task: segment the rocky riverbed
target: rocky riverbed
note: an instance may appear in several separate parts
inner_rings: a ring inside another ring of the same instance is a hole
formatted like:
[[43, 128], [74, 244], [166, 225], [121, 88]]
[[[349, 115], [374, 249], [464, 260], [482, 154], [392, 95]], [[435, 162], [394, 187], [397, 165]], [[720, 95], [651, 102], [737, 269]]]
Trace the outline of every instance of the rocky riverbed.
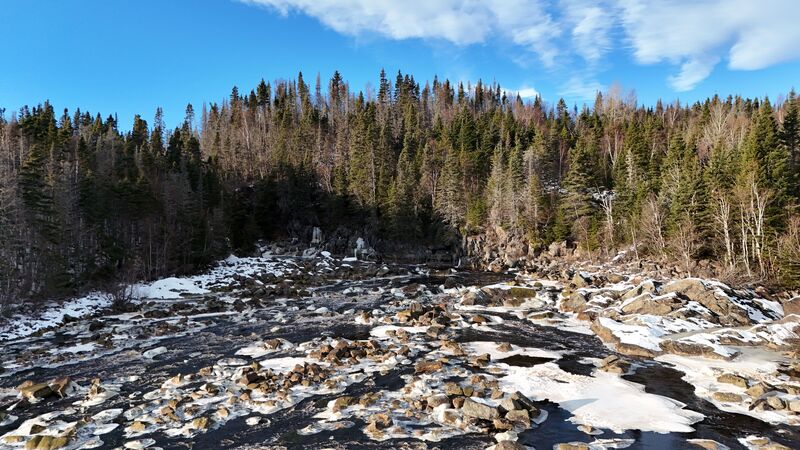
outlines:
[[800, 320], [783, 302], [706, 279], [656, 280], [603, 267], [583, 267], [547, 277], [518, 272], [487, 273], [365, 262], [318, 252], [304, 256], [264, 255], [224, 260], [204, 275], [168, 279], [135, 286], [138, 299], [120, 313], [101, 292], [0, 321], [0, 448], [52, 449], [101, 448], [439, 448], [478, 449], [733, 448], [800, 448], [800, 366], [797, 355]]

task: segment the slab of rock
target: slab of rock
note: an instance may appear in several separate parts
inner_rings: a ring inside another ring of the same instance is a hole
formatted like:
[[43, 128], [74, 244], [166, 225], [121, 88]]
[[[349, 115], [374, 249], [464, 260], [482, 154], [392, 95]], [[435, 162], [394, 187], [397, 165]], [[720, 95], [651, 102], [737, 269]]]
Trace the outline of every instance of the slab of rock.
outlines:
[[711, 395], [713, 399], [720, 402], [731, 403], [738, 403], [743, 400], [742, 396], [738, 394], [730, 392], [715, 392]]
[[525, 450], [526, 447], [519, 443], [514, 441], [505, 440], [499, 442], [494, 446], [494, 450]]
[[774, 390], [774, 387], [770, 385], [763, 382], [760, 382], [755, 384], [749, 388], [745, 391], [750, 397], [754, 398], [758, 398], [771, 391]]
[[49, 384], [45, 383], [36, 383], [29, 380], [21, 384], [17, 389], [22, 396], [23, 397], [29, 400], [42, 399], [55, 395]]
[[661, 316], [669, 314], [673, 309], [671, 305], [661, 301], [657, 301], [653, 300], [650, 294], [643, 294], [643, 295], [633, 300], [629, 303], [622, 307], [622, 311], [626, 314], [647, 314]]
[[614, 320], [600, 317], [592, 322], [591, 329], [603, 342], [614, 344], [617, 352], [627, 355], [632, 356], [648, 357], [652, 358], [661, 354], [661, 352], [657, 352], [651, 349], [631, 344], [621, 342], [618, 336], [615, 335], [612, 330], [603, 325], [602, 320]]
[[717, 378], [717, 381], [723, 383], [730, 384], [746, 389], [748, 388], [748, 384], [747, 379], [737, 375], [729, 373], [724, 373]]
[[69, 441], [67, 437], [63, 436], [35, 435], [25, 445], [25, 450], [53, 450], [66, 447]]
[[500, 413], [497, 408], [481, 403], [475, 401], [470, 398], [466, 398], [461, 408], [462, 414], [467, 417], [471, 417], [491, 421], [500, 417]]
[[569, 443], [561, 443], [554, 446], [554, 450], [591, 450], [588, 444], [580, 442], [571, 442]]
[[723, 450], [728, 449], [728, 447], [716, 441], [708, 439], [689, 439], [687, 442], [697, 447], [702, 448], [708, 450]]
[[716, 359], [729, 360], [735, 358], [740, 353], [737, 351], [731, 351], [729, 356], [722, 355], [716, 352], [712, 347], [698, 343], [684, 340], [665, 340], [660, 343], [661, 348], [666, 352], [678, 355], [691, 356], [700, 356], [712, 359]]

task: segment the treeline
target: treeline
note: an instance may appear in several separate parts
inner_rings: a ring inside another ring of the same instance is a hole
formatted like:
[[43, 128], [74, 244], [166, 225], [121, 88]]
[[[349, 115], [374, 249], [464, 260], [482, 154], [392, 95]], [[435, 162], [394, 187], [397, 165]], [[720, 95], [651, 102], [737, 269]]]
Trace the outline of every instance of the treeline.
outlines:
[[502, 229], [503, 233], [521, 236], [534, 247], [567, 239], [587, 251], [610, 255], [623, 247], [647, 257], [680, 264], [690, 271], [697, 260], [710, 260], [728, 274], [793, 283], [800, 283], [800, 219], [796, 208], [800, 197], [800, 103], [793, 93], [774, 106], [768, 99], [713, 98], [690, 105], [670, 104], [639, 106], [633, 96], [614, 91], [598, 95], [594, 105], [570, 109], [563, 100], [553, 105], [508, 96], [497, 84], [455, 85], [446, 80], [422, 84], [400, 72], [392, 82], [382, 71], [376, 90], [354, 92], [337, 72], [324, 87], [318, 76], [313, 88], [300, 75], [293, 81], [262, 82], [247, 94], [235, 88], [226, 100], [203, 107], [199, 120], [190, 104], [182, 126], [168, 131], [158, 110], [151, 124], [136, 115], [130, 132], [120, 130], [114, 117], [79, 111], [57, 114], [49, 103], [0, 116], [0, 302], [32, 296], [64, 295], [103, 283], [193, 270], [231, 249], [247, 249], [257, 238], [296, 234], [311, 225], [366, 227], [394, 241], [434, 242], [452, 234], [463, 235]]

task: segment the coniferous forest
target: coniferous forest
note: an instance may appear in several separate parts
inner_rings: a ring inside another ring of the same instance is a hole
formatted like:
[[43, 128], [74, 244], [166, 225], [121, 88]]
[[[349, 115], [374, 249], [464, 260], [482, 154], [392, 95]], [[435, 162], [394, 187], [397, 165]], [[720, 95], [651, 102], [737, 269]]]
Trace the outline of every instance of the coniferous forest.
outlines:
[[784, 99], [717, 97], [693, 104], [667, 103], [640, 106], [633, 95], [615, 90], [597, 95], [595, 104], [579, 107], [509, 96], [496, 84], [457, 85], [437, 79], [422, 83], [399, 72], [394, 80], [382, 72], [376, 89], [354, 91], [338, 72], [329, 81], [303, 79], [261, 82], [252, 90], [233, 89], [229, 96], [198, 111], [188, 105], [182, 125], [168, 129], [159, 109], [151, 116], [135, 116], [130, 130], [121, 130], [115, 117], [82, 110], [58, 110], [48, 102], [0, 115], [0, 302], [69, 295], [108, 283], [194, 271], [228, 252], [250, 250], [258, 239], [305, 235], [309, 226], [371, 230], [386, 241], [427, 245], [495, 230], [520, 236], [534, 248], [563, 240], [601, 259], [626, 249], [643, 258], [691, 267], [697, 261], [711, 261], [727, 276], [794, 287], [800, 283], [800, 123], [800, 102], [792, 92]]

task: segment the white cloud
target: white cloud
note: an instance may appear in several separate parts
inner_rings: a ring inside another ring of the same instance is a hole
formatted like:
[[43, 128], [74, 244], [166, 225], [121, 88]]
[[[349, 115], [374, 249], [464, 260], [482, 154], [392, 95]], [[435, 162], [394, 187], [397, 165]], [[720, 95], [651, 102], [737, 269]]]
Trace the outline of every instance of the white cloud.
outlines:
[[680, 66], [679, 74], [668, 77], [670, 84], [678, 91], [690, 90], [710, 74], [719, 61], [727, 57], [729, 68], [735, 70], [752, 70], [765, 68], [778, 63], [800, 58], [800, 28], [794, 23], [800, 11], [800, 0], [618, 0], [621, 24], [637, 62], [644, 64], [664, 62]]
[[533, 99], [541, 94], [534, 88], [525, 86], [515, 90], [511, 90], [506, 93], [510, 97], [515, 97], [518, 95], [523, 99]]
[[534, 56], [546, 67], [559, 74], [570, 73], [565, 91], [587, 91], [596, 87], [596, 82], [576, 82], [573, 73], [581, 73], [584, 80], [594, 77], [605, 64], [609, 52], [616, 49], [632, 55], [634, 62], [641, 64], [667, 63], [677, 71], [665, 79], [677, 91], [690, 90], [707, 77], [722, 60], [732, 70], [755, 70], [800, 58], [800, 27], [796, 24], [800, 11], [800, 0], [461, 0], [408, 0], [401, 2], [386, 0], [237, 0], [245, 3], [270, 8], [284, 15], [299, 13], [312, 17], [337, 32], [348, 35], [376, 34], [391, 39], [427, 39], [440, 40], [461, 46], [502, 42], [511, 45], [510, 59], [525, 67]]
[[560, 33], [558, 24], [554, 22], [539, 0], [441, 0], [437, 1], [421, 0], [407, 0], [403, 2], [372, 0], [239, 0], [245, 3], [270, 7], [285, 15], [295, 11], [309, 15], [339, 33], [355, 36], [366, 33], [373, 33], [393, 39], [442, 39], [458, 45], [466, 45], [486, 42], [490, 36], [500, 36], [538, 56], [544, 65], [551, 66], [559, 52], [551, 40]]
[[678, 92], [688, 91], [694, 88], [694, 86], [709, 76], [713, 69], [720, 59], [715, 56], [703, 56], [701, 57], [693, 57], [685, 61], [681, 65], [680, 72], [676, 75], [672, 75], [668, 77], [670, 85]]

